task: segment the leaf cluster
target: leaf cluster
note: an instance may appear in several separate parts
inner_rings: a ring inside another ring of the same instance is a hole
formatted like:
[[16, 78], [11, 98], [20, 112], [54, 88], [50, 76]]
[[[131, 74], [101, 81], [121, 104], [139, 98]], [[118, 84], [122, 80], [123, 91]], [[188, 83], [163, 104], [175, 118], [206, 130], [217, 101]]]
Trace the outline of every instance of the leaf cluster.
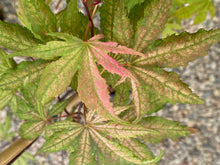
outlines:
[[[189, 135], [192, 131], [179, 123], [158, 117], [148, 116], [163, 108], [166, 103], [202, 104], [203, 102], [185, 83], [181, 81], [176, 73], [164, 71], [164, 67], [175, 68], [185, 65], [199, 57], [205, 56], [210, 46], [218, 41], [220, 37], [220, 30], [200, 30], [193, 34], [184, 32], [179, 35], [171, 35], [164, 39], [157, 39], [162, 32], [169, 18], [171, 4], [171, 0], [107, 0], [99, 7], [99, 1], [83, 1], [88, 16], [79, 12], [77, 0], [69, 0], [66, 8], [55, 15], [48, 6], [52, 1], [36, 0], [18, 0], [19, 16], [22, 25], [11, 24], [0, 21], [0, 44], [3, 48], [14, 50], [10, 55], [0, 48], [0, 57], [1, 61], [0, 68], [0, 108], [10, 105], [13, 112], [21, 119], [25, 120], [20, 129], [20, 134], [23, 138], [34, 139], [44, 133], [46, 142], [40, 151], [45, 153], [67, 150], [71, 153], [70, 158], [70, 164], [152, 164], [157, 164], [162, 155], [154, 156], [145, 143], [157, 143], [167, 137], [177, 141], [178, 137]], [[93, 17], [95, 12], [100, 12], [101, 24], [101, 33], [93, 25]], [[76, 94], [67, 99], [61, 99], [62, 94], [66, 91], [68, 87], [72, 87]], [[32, 60], [17, 63], [13, 60], [15, 56], [28, 57]], [[54, 105], [55, 99], [60, 101]]]

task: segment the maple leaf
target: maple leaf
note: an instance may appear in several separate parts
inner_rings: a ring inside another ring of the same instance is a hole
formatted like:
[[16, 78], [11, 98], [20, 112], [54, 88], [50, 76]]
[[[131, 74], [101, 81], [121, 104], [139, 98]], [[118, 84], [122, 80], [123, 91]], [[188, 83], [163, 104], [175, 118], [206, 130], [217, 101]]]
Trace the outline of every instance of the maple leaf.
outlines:
[[[47, 140], [45, 144], [39, 152], [56, 152], [62, 149], [69, 149], [72, 145], [74, 151], [70, 156], [70, 162], [74, 162], [78, 164], [93, 164], [96, 162], [95, 158], [98, 153], [98, 160], [99, 164], [104, 163], [104, 162], [108, 164], [110, 160], [115, 161], [116, 165], [118, 161], [126, 163], [134, 163], [141, 164], [152, 163], [156, 163], [162, 155], [162, 152], [158, 157], [154, 157], [145, 144], [131, 140], [133, 145], [133, 150], [126, 146], [108, 138], [109, 137], [115, 137], [124, 139], [125, 138], [135, 137], [138, 135], [154, 134], [158, 133], [146, 128], [139, 125], [126, 125], [118, 123], [114, 123], [110, 122], [104, 123], [96, 122], [92, 121], [93, 111], [90, 111], [87, 115], [90, 119], [87, 118], [87, 124], [83, 125], [76, 123], [68, 121], [63, 121], [55, 123], [45, 128], [45, 130], [52, 130], [54, 134], [47, 136]], [[99, 153], [106, 154], [105, 159], [102, 160], [102, 157], [100, 157]], [[144, 150], [149, 152], [146, 153], [139, 153], [137, 149]], [[94, 142], [98, 146], [94, 148]], [[78, 143], [75, 142], [77, 138]]]
[[[44, 127], [49, 125], [54, 122], [55, 118], [54, 120], [53, 117], [61, 113], [67, 105], [70, 100], [71, 99], [68, 99], [56, 104], [50, 110], [49, 107], [51, 106], [51, 102], [45, 105], [39, 109], [36, 96], [37, 87], [35, 84], [31, 84], [28, 89], [27, 91], [27, 88], [23, 88], [22, 91], [25, 101], [19, 98], [17, 101], [17, 114], [20, 119], [25, 119], [26, 121], [21, 125], [20, 132], [20, 136], [26, 139], [34, 139], [41, 135], [44, 129]], [[28, 91], [31, 89], [32, 93]]]

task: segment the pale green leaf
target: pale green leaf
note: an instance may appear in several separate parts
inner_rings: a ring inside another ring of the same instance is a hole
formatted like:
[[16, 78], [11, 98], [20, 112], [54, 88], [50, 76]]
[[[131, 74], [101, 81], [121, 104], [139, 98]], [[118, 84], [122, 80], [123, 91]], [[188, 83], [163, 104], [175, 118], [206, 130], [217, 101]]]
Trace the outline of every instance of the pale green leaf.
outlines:
[[23, 27], [17, 24], [13, 24], [2, 22], [0, 19], [0, 46], [2, 46], [5, 48], [17, 51], [19, 50], [23, 50], [28, 48], [39, 44], [40, 42], [40, 41], [36, 39], [30, 31]]
[[164, 119], [160, 117], [151, 116], [143, 119], [138, 123], [147, 128], [149, 128], [158, 131], [159, 135], [159, 136], [157, 135], [149, 134], [145, 136], [139, 137], [141, 140], [152, 143], [156, 143], [160, 142], [165, 138], [169, 138], [173, 140], [177, 140], [180, 137], [188, 135], [191, 133], [186, 126], [181, 125], [180, 126], [178, 122], [173, 121]]
[[13, 96], [13, 92], [8, 90], [4, 91], [6, 90], [1, 90], [0, 88], [0, 110], [3, 110], [9, 103]]
[[141, 125], [137, 125], [133, 124], [127, 125], [121, 124], [114, 122], [109, 122], [105, 124], [101, 124], [90, 126], [97, 130], [113, 137], [120, 138], [127, 138], [140, 136], [148, 134], [157, 134], [157, 131], [156, 131], [142, 127]]
[[64, 121], [56, 122], [46, 127], [45, 126], [45, 130], [51, 130], [56, 132], [64, 130], [70, 130], [75, 129], [81, 127], [81, 125], [75, 122], [67, 121], [66, 120]]
[[4, 51], [5, 50], [0, 49], [0, 57], [2, 64], [0, 64], [0, 75], [2, 72], [2, 68], [1, 70], [2, 66], [4, 68], [5, 66], [5, 70], [9, 68], [13, 68], [16, 67], [17, 64], [16, 63], [12, 58], [10, 59], [1, 59], [7, 56], [9, 55]]
[[[129, 149], [134, 152], [134, 154], [140, 158], [141, 159], [148, 159], [150, 160], [155, 158], [151, 151], [149, 149], [147, 145], [134, 138], [129, 138], [131, 139], [125, 139], [121, 140], [121, 144], [122, 144]], [[151, 165], [157, 165], [157, 163], [151, 163], [153, 164], [148, 164]]]
[[105, 157], [110, 161], [110, 160], [113, 161], [119, 159], [117, 158], [121, 158], [129, 162], [139, 164], [144, 164], [155, 163], [159, 161], [162, 155], [162, 151], [161, 154], [159, 156], [150, 160], [146, 159], [141, 159], [137, 156], [129, 149], [128, 148], [113, 141], [111, 141], [104, 137], [99, 134], [99, 133], [92, 129], [90, 132], [91, 135], [93, 140], [96, 144], [96, 145], [100, 150]]
[[48, 115], [51, 116], [57, 115], [64, 111], [64, 110], [67, 106], [71, 99], [67, 99], [54, 105], [52, 109], [50, 110]]
[[23, 62], [16, 67], [15, 69], [11, 69], [7, 71], [8, 72], [1, 76], [0, 81], [0, 89], [7, 90], [13, 90], [19, 88], [25, 84], [23, 83], [30, 83], [36, 81], [39, 77], [41, 73], [41, 72], [48, 63], [48, 62], [40, 60], [38, 60], [33, 62], [27, 61], [29, 62]]
[[64, 149], [68, 148], [69, 145], [74, 142], [75, 138], [82, 132], [83, 128], [84, 127], [80, 127], [75, 129], [62, 131], [52, 135], [49, 140], [46, 141], [46, 142], [40, 150], [39, 152], [43, 152], [47, 153], [52, 152], [57, 152]]
[[45, 121], [35, 121], [31, 122], [27, 122], [22, 124], [20, 130], [20, 135], [22, 138], [29, 139], [34, 139], [38, 137], [42, 134], [43, 130], [43, 129], [45, 126]]
[[136, 50], [141, 51], [147, 47], [151, 42], [157, 39], [157, 38], [163, 30], [164, 26], [167, 21], [168, 16], [169, 12], [169, 7], [171, 3], [171, 0], [152, 0], [150, 1], [149, 1], [147, 6], [145, 9], [144, 14], [144, 18], [139, 21], [138, 20], [138, 25], [137, 30], [135, 36], [135, 40], [133, 48]]
[[55, 16], [50, 9], [50, 8], [47, 4], [46, 5], [44, 0], [18, 0], [18, 5], [19, 13], [18, 15], [21, 22], [21, 23], [34, 33], [35, 37], [36, 37], [42, 40], [48, 40], [48, 36], [45, 36], [45, 33], [51, 32], [55, 32], [57, 31], [56, 24], [56, 18]]
[[[131, 38], [133, 37], [133, 32], [134, 34], [132, 27], [130, 23], [130, 21], [126, 13], [126, 11], [123, 4], [123, 0], [121, 3], [120, 1], [120, 8], [119, 6], [116, 12], [114, 20], [113, 35], [113, 40], [122, 45], [130, 47]], [[135, 2], [133, 0], [131, 1]]]
[[167, 72], [159, 68], [153, 68], [147, 67], [146, 69], [144, 68], [136, 67], [132, 67], [132, 70], [139, 82], [143, 84], [148, 84], [151, 88], [151, 89], [155, 91], [158, 95], [163, 96], [163, 98], [167, 100], [171, 103], [176, 103], [180, 102], [181, 103], [202, 104], [204, 100], [199, 99], [199, 97], [190, 90], [187, 84], [183, 83], [179, 78], [177, 74], [173, 72]]
[[49, 41], [51, 42], [47, 42], [46, 45], [39, 45], [30, 49], [13, 53], [7, 56], [9, 59], [9, 57], [20, 56], [25, 56], [39, 58], [47, 60], [51, 60], [57, 58], [55, 57], [65, 56], [69, 55], [73, 50], [78, 48], [79, 47], [79, 43], [75, 42], [67, 43], [69, 42], [59, 41]]
[[219, 29], [215, 30], [211, 30], [207, 31], [202, 29], [197, 32], [192, 34], [185, 32], [184, 32], [177, 36], [173, 35], [164, 39], [165, 40], [159, 40], [157, 41], [158, 43], [156, 47], [149, 51], [146, 51], [145, 54], [147, 54], [146, 57], [141, 57], [137, 59], [133, 62], [133, 65], [144, 66], [151, 66], [168, 67], [175, 68], [179, 66], [187, 66], [189, 62], [194, 60], [199, 57], [205, 56], [207, 54], [207, 50], [209, 49], [211, 45], [218, 42], [220, 38], [220, 31]]
[[82, 133], [81, 137], [77, 143], [78, 146], [76, 150], [70, 156], [70, 160], [69, 164], [80, 165], [91, 165], [96, 164], [95, 155], [94, 151], [92, 149], [91, 137], [90, 136], [89, 131], [88, 129], [84, 129], [83, 133]]
[[39, 85], [37, 92], [37, 97], [41, 104], [44, 104], [55, 97], [58, 97], [61, 93], [65, 91], [68, 86], [70, 85], [72, 78], [78, 69], [80, 68], [82, 57], [80, 56], [82, 51], [83, 51], [83, 48], [84, 47], [80, 46], [76, 49], [72, 50], [72, 51], [71, 55], [61, 58], [58, 60], [48, 65], [43, 72], [40, 80]]

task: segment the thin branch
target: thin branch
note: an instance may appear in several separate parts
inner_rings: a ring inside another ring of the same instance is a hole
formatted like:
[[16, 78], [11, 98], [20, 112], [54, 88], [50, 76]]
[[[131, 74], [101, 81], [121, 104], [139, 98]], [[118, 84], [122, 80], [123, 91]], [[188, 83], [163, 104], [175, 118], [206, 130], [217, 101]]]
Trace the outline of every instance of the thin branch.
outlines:
[[[92, 17], [91, 17], [87, 3], [87, 0], [83, 0], [83, 3], [86, 10], [89, 21], [89, 22], [91, 29], [91, 37], [95, 36], [94, 35], [94, 26]], [[85, 39], [87, 42], [88, 33], [88, 29], [86, 29]]]

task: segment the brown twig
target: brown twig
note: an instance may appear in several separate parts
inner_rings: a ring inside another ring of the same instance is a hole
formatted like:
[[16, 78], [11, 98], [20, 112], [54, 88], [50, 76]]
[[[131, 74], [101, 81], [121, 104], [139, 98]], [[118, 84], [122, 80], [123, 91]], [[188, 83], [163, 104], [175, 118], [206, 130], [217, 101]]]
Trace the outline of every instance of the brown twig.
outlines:
[[89, 30], [88, 26], [91, 27], [91, 31], [90, 29], [91, 33], [91, 37], [95, 36], [94, 35], [94, 29], [93, 18], [91, 17], [87, 3], [87, 0], [83, 0], [83, 3], [86, 10], [89, 21], [89, 23], [87, 27], [85, 37], [85, 41], [87, 41], [88, 35], [88, 30]]

